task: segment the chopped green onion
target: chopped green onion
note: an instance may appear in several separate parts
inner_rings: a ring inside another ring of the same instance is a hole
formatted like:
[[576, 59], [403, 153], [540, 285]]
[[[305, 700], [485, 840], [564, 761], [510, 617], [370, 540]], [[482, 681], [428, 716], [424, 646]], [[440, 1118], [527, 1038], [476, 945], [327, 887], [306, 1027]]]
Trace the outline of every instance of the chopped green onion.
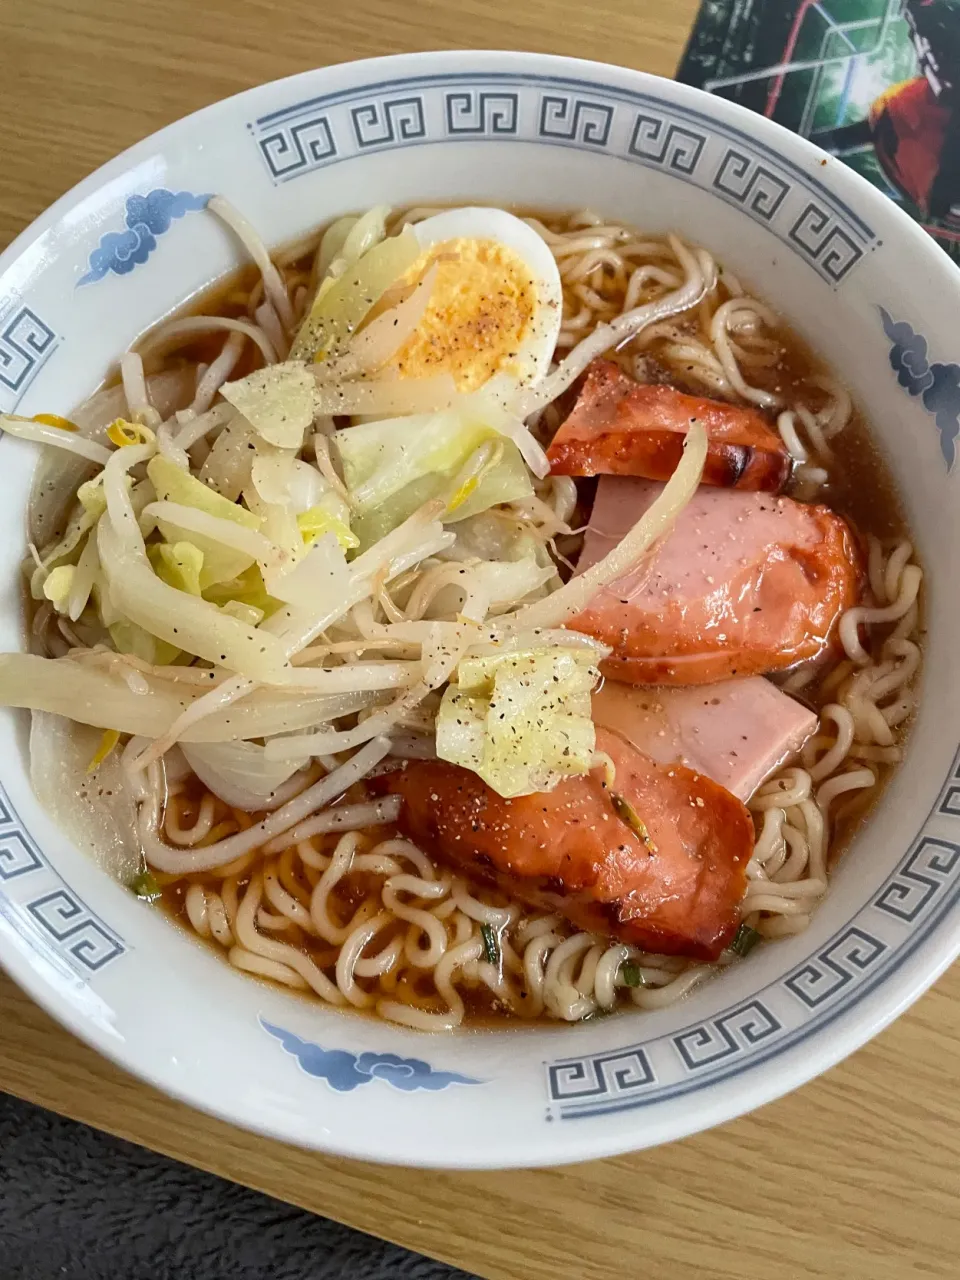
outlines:
[[762, 939], [762, 935], [749, 925], [741, 924], [738, 929], [730, 948], [734, 953], [742, 957], [747, 955]]
[[640, 968], [636, 963], [629, 961], [624, 961], [620, 968], [619, 975], [623, 982], [627, 987], [636, 988], [646, 985]]
[[153, 874], [146, 869], [137, 874], [129, 886], [132, 892], [140, 899], [151, 903], [157, 901], [162, 895], [161, 890]]
[[653, 840], [646, 825], [626, 798], [617, 793], [611, 793], [611, 802], [617, 816], [641, 839], [651, 857], [657, 852], [657, 846]]
[[492, 926], [488, 924], [481, 924], [480, 931], [483, 942], [486, 962], [499, 966], [501, 958], [500, 948], [497, 936]]

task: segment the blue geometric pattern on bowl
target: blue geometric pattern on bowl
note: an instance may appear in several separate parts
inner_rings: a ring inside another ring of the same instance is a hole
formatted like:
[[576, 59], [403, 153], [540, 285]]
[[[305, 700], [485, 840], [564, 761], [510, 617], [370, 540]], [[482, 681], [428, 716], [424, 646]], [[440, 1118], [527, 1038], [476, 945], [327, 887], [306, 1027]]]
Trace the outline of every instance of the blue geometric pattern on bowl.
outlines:
[[948, 471], [952, 471], [956, 458], [956, 444], [960, 431], [960, 365], [953, 363], [928, 362], [928, 341], [905, 321], [896, 321], [881, 305], [879, 309], [885, 333], [891, 343], [889, 360], [901, 386], [913, 397], [920, 396], [925, 409], [934, 417], [940, 440], [940, 446]]
[[339, 1092], [346, 1092], [379, 1079], [404, 1092], [442, 1090], [452, 1084], [475, 1085], [484, 1082], [455, 1073], [435, 1070], [423, 1060], [370, 1052], [357, 1054], [341, 1049], [326, 1049], [318, 1044], [302, 1040], [292, 1033], [260, 1018], [261, 1026], [281, 1043], [286, 1052], [296, 1057], [302, 1070], [307, 1074], [326, 1080], [329, 1086]]
[[271, 179], [277, 184], [372, 152], [464, 141], [530, 143], [610, 155], [621, 161], [644, 166], [694, 186], [738, 208], [777, 237], [832, 286], [839, 286], [878, 241], [873, 229], [819, 179], [738, 128], [705, 113], [648, 94], [569, 77], [547, 77], [518, 73], [448, 73], [391, 80], [311, 98], [262, 116], [247, 125]]
[[145, 262], [157, 246], [157, 238], [169, 229], [173, 220], [184, 216], [187, 212], [204, 209], [210, 198], [210, 194], [196, 195], [186, 191], [174, 192], [159, 187], [144, 195], [131, 195], [126, 202], [125, 231], [103, 233], [96, 249], [89, 256], [89, 271], [76, 282], [78, 286], [101, 280], [109, 271], [123, 276]]
[[32, 951], [59, 968], [65, 963], [73, 973], [85, 978], [99, 973], [125, 953], [126, 947], [119, 935], [88, 907], [54, 869], [24, 827], [4, 790], [0, 786], [0, 918]]
[[16, 303], [0, 315], [0, 409], [11, 413], [30, 383], [57, 347], [58, 337], [54, 329], [30, 306]]

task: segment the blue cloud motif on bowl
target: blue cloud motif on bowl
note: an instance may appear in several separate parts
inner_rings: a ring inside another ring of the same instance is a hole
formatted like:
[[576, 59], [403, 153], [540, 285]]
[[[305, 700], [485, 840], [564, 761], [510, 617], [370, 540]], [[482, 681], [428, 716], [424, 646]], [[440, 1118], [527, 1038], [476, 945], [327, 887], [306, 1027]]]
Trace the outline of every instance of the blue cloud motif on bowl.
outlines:
[[134, 194], [126, 200], [125, 231], [105, 233], [89, 256], [89, 269], [77, 283], [78, 287], [101, 279], [111, 271], [118, 275], [124, 275], [146, 261], [157, 245], [157, 238], [169, 230], [173, 220], [184, 216], [187, 212], [204, 209], [211, 198], [209, 194], [195, 195], [186, 191], [173, 192], [159, 187], [144, 195]]
[[928, 344], [924, 335], [915, 332], [908, 322], [897, 321], [881, 306], [879, 310], [886, 335], [891, 343], [889, 360], [900, 385], [913, 397], [921, 397], [925, 409], [934, 417], [940, 440], [940, 447], [949, 472], [956, 461], [957, 440], [960, 435], [960, 364], [932, 362], [928, 360]]
[[474, 1085], [484, 1082], [455, 1073], [435, 1070], [423, 1060], [369, 1052], [357, 1054], [341, 1049], [326, 1049], [321, 1045], [303, 1040], [289, 1031], [269, 1023], [261, 1018], [261, 1027], [280, 1042], [286, 1052], [294, 1056], [305, 1073], [325, 1080], [335, 1091], [346, 1092], [379, 1079], [404, 1092], [412, 1092], [420, 1090], [439, 1091], [453, 1084]]

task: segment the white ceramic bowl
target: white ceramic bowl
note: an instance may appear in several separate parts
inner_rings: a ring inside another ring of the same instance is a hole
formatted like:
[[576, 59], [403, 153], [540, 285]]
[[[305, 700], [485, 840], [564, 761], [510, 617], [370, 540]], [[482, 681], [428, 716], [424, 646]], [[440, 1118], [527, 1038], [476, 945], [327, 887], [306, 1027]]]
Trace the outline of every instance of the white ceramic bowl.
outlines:
[[[457, 1167], [549, 1164], [610, 1154], [675, 1139], [758, 1106], [830, 1067], [903, 1010], [947, 965], [960, 946], [960, 771], [957, 754], [960, 690], [953, 653], [960, 611], [953, 583], [960, 550], [954, 452], [960, 421], [960, 272], [899, 210], [848, 169], [761, 117], [683, 86], [615, 67], [524, 54], [475, 52], [414, 55], [326, 68], [249, 91], [167, 128], [106, 165], [54, 205], [0, 259], [0, 410], [65, 412], [94, 390], [109, 366], [141, 331], [237, 263], [237, 245], [202, 207], [204, 193], [223, 192], [274, 244], [345, 211], [428, 199], [594, 208], [615, 218], [705, 243], [786, 317], [851, 387], [896, 473], [928, 576], [924, 702], [905, 763], [833, 878], [830, 893], [807, 933], [761, 949], [675, 1007], [568, 1027], [428, 1036], [329, 1009], [242, 976], [115, 884], [76, 849], [36, 803], [24, 765], [25, 715], [0, 715], [0, 960], [19, 983], [65, 1025], [120, 1064], [197, 1107], [290, 1142], [372, 1160]], [[33, 449], [5, 438], [0, 475], [0, 649], [22, 644], [18, 573]]]

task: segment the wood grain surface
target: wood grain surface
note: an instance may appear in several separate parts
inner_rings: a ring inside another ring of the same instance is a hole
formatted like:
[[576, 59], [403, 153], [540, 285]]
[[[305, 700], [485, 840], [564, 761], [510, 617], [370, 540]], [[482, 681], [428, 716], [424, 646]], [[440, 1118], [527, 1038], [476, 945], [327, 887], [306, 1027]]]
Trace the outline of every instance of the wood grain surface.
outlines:
[[[196, 1113], [127, 1076], [61, 1029], [0, 975], [0, 1089], [490, 1278], [507, 1280], [742, 1279], [903, 1280], [956, 1276], [960, 1267], [960, 967], [891, 1028], [842, 1066], [786, 1099], [710, 1133], [652, 1152], [553, 1171], [452, 1175], [400, 1170], [324, 1158], [249, 1135]], [[0, 108], [5, 124], [0, 171], [0, 243], [5, 243], [81, 177], [134, 141], [191, 110], [255, 84], [321, 64], [384, 53], [455, 47], [530, 49], [609, 60], [669, 75], [677, 64], [697, 0], [458, 0], [351, 0], [350, 4], [295, 0], [0, 0]]]

